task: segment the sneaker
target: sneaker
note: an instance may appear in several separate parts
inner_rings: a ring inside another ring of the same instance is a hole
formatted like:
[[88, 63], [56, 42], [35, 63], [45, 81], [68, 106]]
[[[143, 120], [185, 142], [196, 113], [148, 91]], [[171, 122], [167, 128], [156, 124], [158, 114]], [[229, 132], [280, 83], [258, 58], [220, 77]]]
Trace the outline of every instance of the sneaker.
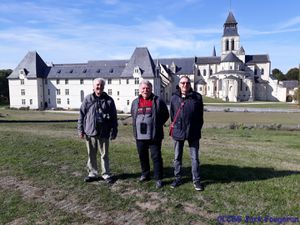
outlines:
[[201, 181], [195, 181], [194, 183], [194, 187], [196, 191], [203, 191], [204, 189], [203, 185], [199, 182]]
[[156, 188], [159, 189], [163, 187], [163, 182], [160, 180], [156, 180]]
[[139, 182], [142, 182], [140, 183], [147, 181], [151, 180], [150, 179], [150, 177], [148, 176], [143, 175], [139, 178]]
[[179, 186], [180, 184], [181, 186], [181, 182], [182, 183], [180, 178], [176, 178], [173, 182], [172, 181], [171, 188], [175, 188]]
[[84, 178], [84, 181], [87, 182], [92, 182], [97, 181], [101, 178], [98, 177], [95, 177], [94, 175], [94, 177], [88, 176]]

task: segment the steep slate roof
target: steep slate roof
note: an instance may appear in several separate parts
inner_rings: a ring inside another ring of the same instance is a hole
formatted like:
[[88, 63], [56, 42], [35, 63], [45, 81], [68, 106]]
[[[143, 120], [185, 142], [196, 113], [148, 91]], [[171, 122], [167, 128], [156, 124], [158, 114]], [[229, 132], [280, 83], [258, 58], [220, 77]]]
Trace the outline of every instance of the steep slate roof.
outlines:
[[19, 78], [19, 71], [23, 69], [25, 70], [26, 74], [26, 76], [28, 79], [33, 78], [41, 78], [46, 77], [49, 70], [49, 68], [36, 51], [31, 51], [27, 53], [27, 54], [19, 64], [8, 77], [8, 79], [15, 79]]
[[171, 66], [173, 62], [176, 66], [176, 74], [181, 75], [193, 74], [193, 70], [195, 59], [194, 57], [190, 58], [169, 58], [155, 59], [156, 62], [157, 60], [159, 64], [161, 64], [170, 69]]
[[59, 64], [53, 65], [50, 70], [48, 77], [49, 79], [53, 78], [84, 79], [88, 78], [92, 79], [100, 77], [103, 78], [116, 78], [121, 74], [125, 67], [127, 60], [100, 60], [98, 61], [88, 61], [88, 63], [82, 64]]
[[219, 57], [196, 57], [196, 64], [202, 65], [200, 64], [219, 64], [221, 62], [221, 58]]
[[145, 78], [152, 78], [156, 76], [155, 73], [155, 68], [156, 68], [152, 58], [147, 48], [145, 47], [139, 47], [137, 48], [136, 48], [127, 65], [124, 69], [121, 75], [121, 77], [132, 77], [134, 69], [134, 68], [138, 66], [142, 71], [142, 77]]
[[270, 62], [269, 57], [269, 56], [265, 54], [263, 55], [246, 55], [245, 58], [245, 63], [249, 65], [250, 64], [261, 63], [265, 63]]
[[237, 29], [237, 24], [238, 24], [235, 19], [232, 13], [233, 12], [229, 12], [229, 14], [224, 25], [223, 37], [230, 36], [239, 36]]
[[229, 52], [231, 53], [228, 53], [224, 59], [223, 58], [222, 62], [238, 62], [238, 63], [242, 62], [233, 52]]

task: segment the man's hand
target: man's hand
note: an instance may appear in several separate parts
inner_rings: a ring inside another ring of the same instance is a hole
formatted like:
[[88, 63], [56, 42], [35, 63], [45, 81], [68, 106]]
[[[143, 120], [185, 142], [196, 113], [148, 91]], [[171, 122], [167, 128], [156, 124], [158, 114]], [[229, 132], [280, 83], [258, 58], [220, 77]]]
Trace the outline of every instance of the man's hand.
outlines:
[[118, 129], [117, 128], [113, 128], [111, 131], [110, 138], [110, 140], [112, 140], [116, 139], [118, 133]]
[[84, 139], [84, 135], [85, 137], [84, 133], [80, 133], [79, 136], [81, 139]]

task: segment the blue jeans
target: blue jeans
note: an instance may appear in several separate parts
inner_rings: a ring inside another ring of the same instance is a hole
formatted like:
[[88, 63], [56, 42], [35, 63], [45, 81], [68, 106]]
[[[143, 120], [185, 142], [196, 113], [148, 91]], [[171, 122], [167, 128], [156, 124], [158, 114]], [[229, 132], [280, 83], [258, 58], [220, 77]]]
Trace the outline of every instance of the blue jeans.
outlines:
[[[199, 156], [199, 139], [195, 139], [197, 140], [188, 140], [189, 148], [189, 152], [191, 160], [192, 174], [193, 178], [193, 182], [200, 181], [200, 175]], [[181, 178], [182, 160], [184, 144], [185, 141], [183, 140], [178, 141], [174, 140], [174, 148], [175, 152], [174, 163], [174, 176], [177, 178]]]
[[154, 172], [154, 176], [155, 180], [159, 180], [162, 179], [163, 173], [163, 162], [161, 152], [161, 141], [141, 140], [136, 140], [136, 143], [139, 156], [142, 173], [142, 175], [147, 177], [150, 176], [150, 170], [149, 153], [149, 149], [150, 149], [152, 161], [153, 161]]

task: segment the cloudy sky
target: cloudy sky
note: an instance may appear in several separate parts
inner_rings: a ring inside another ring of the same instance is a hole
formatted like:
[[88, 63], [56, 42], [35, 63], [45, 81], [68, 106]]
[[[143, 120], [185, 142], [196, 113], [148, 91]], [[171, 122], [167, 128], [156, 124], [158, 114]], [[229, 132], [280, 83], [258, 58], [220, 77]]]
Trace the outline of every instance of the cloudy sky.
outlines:
[[26, 54], [30, 51], [37, 51], [46, 63], [85, 63], [89, 60], [114, 59], [129, 59], [136, 47], [148, 47], [153, 58], [176, 57], [211, 56], [214, 45], [218, 56], [220, 53], [220, 42], [223, 30], [223, 25], [231, 9], [238, 23], [238, 27], [241, 43], [247, 54], [268, 54], [272, 63], [271, 69], [277, 68], [286, 73], [290, 68], [298, 67], [300, 60], [300, 1], [296, 0], [262, 0], [253, 0], [249, 1], [237, 0], [122, 0], [36, 0], [29, 1], [22, 0], [1, 0], [0, 5], [0, 69], [14, 69]]

